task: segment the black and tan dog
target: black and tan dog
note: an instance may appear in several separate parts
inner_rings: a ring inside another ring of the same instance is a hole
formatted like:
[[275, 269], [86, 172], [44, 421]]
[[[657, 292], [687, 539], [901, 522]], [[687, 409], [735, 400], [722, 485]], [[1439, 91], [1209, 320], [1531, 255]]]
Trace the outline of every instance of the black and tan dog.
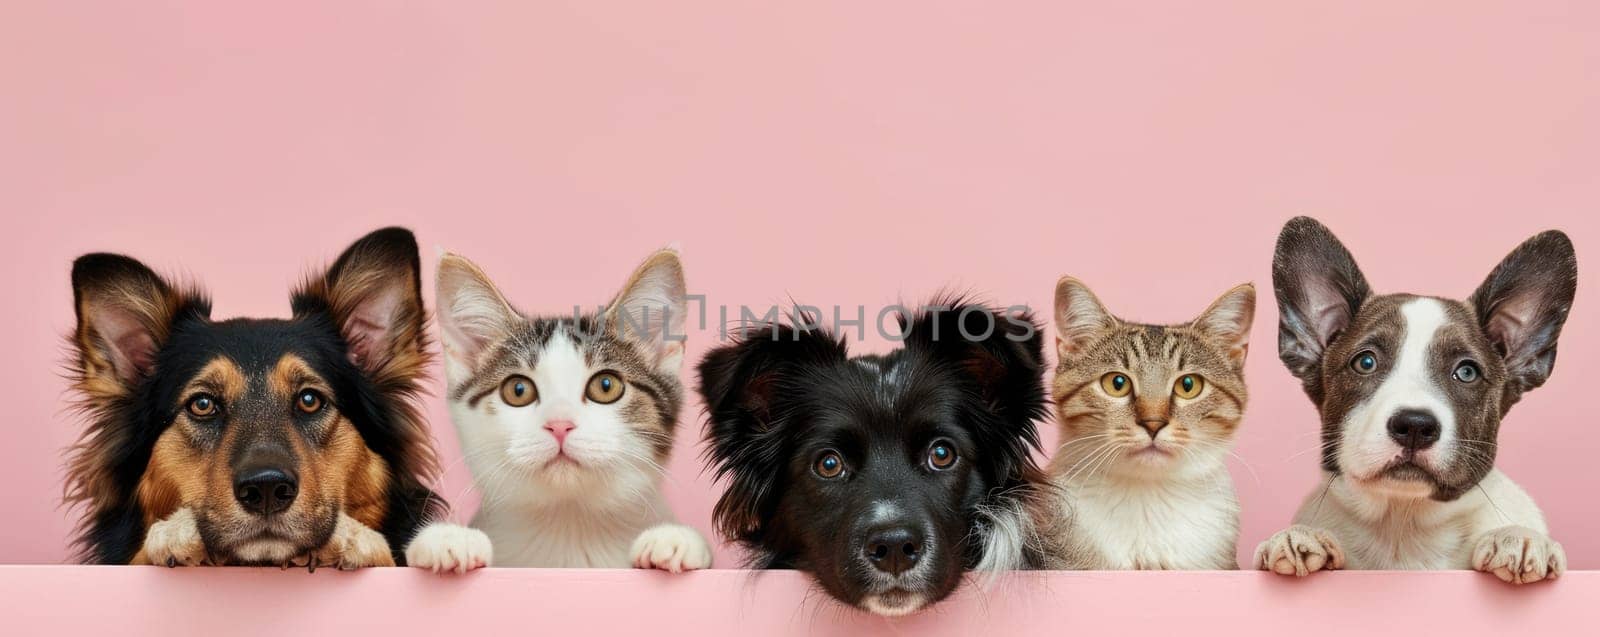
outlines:
[[444, 504], [422, 484], [437, 474], [437, 460], [413, 398], [427, 362], [417, 245], [410, 231], [390, 227], [357, 240], [324, 274], [313, 276], [292, 295], [292, 318], [211, 320], [208, 297], [196, 289], [177, 287], [131, 257], [91, 253], [75, 261], [72, 274], [77, 316], [72, 377], [89, 421], [86, 433], [71, 450], [66, 499], [85, 508], [77, 539], [83, 561], [106, 564], [260, 564], [350, 568], [396, 564], [419, 525], [442, 511]]

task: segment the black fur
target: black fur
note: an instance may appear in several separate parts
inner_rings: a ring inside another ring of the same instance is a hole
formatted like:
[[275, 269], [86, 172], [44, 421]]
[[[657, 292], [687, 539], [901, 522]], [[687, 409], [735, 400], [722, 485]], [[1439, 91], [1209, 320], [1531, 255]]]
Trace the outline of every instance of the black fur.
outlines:
[[[264, 373], [286, 353], [296, 354], [333, 385], [332, 401], [357, 429], [367, 445], [392, 467], [386, 519], [378, 530], [386, 537], [396, 562], [403, 564], [403, 549], [422, 524], [444, 512], [445, 504], [422, 483], [434, 471], [430, 453], [407, 448], [416, 439], [398, 431], [413, 422], [410, 388], [380, 387], [349, 358], [349, 347], [330, 308], [296, 298], [294, 318], [210, 320], [210, 302], [198, 292], [179, 293], [137, 260], [114, 254], [88, 254], [74, 261], [72, 278], [82, 334], [86, 293], [100, 286], [131, 280], [145, 281], [178, 300], [166, 324], [151, 326], [158, 335], [150, 367], [136, 373], [125, 396], [110, 401], [86, 397], [84, 407], [92, 419], [91, 430], [110, 444], [93, 446], [80, 442], [74, 466], [85, 468], [69, 478], [68, 499], [86, 501], [89, 509], [76, 537], [82, 561], [98, 564], [127, 564], [141, 548], [146, 530], [144, 509], [134, 493], [150, 460], [155, 443], [177, 417], [184, 385], [206, 364], [221, 355], [231, 359], [247, 374]], [[409, 256], [413, 275], [420, 276], [416, 244], [410, 232], [393, 228], [375, 232], [356, 246]], [[88, 472], [105, 472], [107, 492], [101, 495], [90, 494]]]
[[[903, 347], [886, 355], [850, 357], [843, 342], [807, 319], [748, 328], [736, 343], [712, 350], [700, 364], [700, 391], [709, 411], [708, 455], [727, 486], [714, 511], [721, 532], [752, 551], [752, 567], [807, 569], [834, 598], [859, 607], [867, 596], [884, 593], [887, 585], [919, 596], [928, 604], [944, 598], [958, 586], [962, 572], [979, 563], [987, 524], [981, 508], [1014, 503], [1036, 483], [1037, 469], [1029, 451], [1038, 445], [1034, 421], [1044, 414], [1040, 330], [1029, 314], [1010, 315], [954, 301], [934, 304], [911, 320], [900, 320], [906, 335]], [[890, 585], [874, 573], [864, 548], [874, 510], [882, 504], [894, 505], [897, 523], [924, 532], [928, 561]], [[953, 443], [959, 454], [954, 467], [935, 471], [927, 462], [930, 446], [941, 439]], [[848, 470], [841, 478], [824, 479], [813, 466], [826, 449], [840, 453]]]

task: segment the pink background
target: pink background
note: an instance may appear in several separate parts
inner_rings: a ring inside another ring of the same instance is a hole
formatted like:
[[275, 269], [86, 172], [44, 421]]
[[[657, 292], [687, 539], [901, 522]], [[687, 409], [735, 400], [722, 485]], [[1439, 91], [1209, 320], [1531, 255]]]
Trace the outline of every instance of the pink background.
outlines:
[[[1238, 281], [1263, 285], [1249, 372], [1253, 401], [1239, 440], [1235, 477], [1245, 511], [1242, 553], [1285, 522], [1316, 476], [1314, 409], [1275, 357], [1275, 309], [1267, 286], [1272, 238], [1290, 215], [1317, 214], [1347, 241], [1378, 289], [1465, 296], [1518, 240], [1552, 226], [1570, 232], [1585, 264], [1556, 375], [1510, 414], [1499, 465], [1536, 496], [1576, 568], [1600, 568], [1599, 431], [1589, 413], [1596, 374], [1597, 214], [1600, 186], [1600, 5], [1576, 2], [1216, 2], [1110, 7], [1108, 3], [815, 2], [781, 5], [744, 2], [333, 3], [11, 2], [0, 3], [0, 256], [8, 281], [0, 373], [9, 424], [0, 442], [0, 562], [61, 562], [70, 521], [59, 507], [61, 452], [81, 427], [64, 409], [63, 338], [71, 326], [68, 262], [87, 250], [119, 250], [203, 281], [216, 296], [217, 316], [286, 314], [288, 286], [365, 231], [390, 223], [416, 229], [428, 255], [439, 245], [477, 259], [524, 309], [554, 311], [605, 301], [647, 251], [674, 241], [683, 247], [691, 290], [718, 304], [881, 305], [951, 287], [1048, 309], [1055, 279], [1066, 272], [1086, 280], [1117, 313], [1145, 321], [1184, 321]], [[682, 519], [706, 530], [714, 489], [698, 462], [699, 405], [690, 405], [666, 488]], [[466, 516], [475, 500], [442, 404], [429, 405], [449, 470], [442, 490]], [[713, 342], [710, 333], [691, 333], [690, 362]]]
[[458, 579], [410, 569], [371, 569], [355, 572], [228, 568], [194, 569], [0, 566], [0, 593], [9, 605], [0, 626], [23, 635], [146, 635], [176, 637], [389, 634], [465, 635], [536, 634], [627, 635], [859, 635], [865, 637], [963, 635], [1187, 635], [1349, 637], [1353, 634], [1482, 636], [1583, 634], [1594, 623], [1593, 603], [1600, 591], [1600, 572], [1571, 572], [1557, 584], [1513, 587], [1479, 573], [1335, 572], [1297, 581], [1262, 572], [1024, 572], [1003, 577], [988, 589], [970, 585], [930, 610], [894, 620], [850, 611], [811, 591], [803, 574], [792, 572], [706, 571], [681, 575], [614, 570], [486, 569]]

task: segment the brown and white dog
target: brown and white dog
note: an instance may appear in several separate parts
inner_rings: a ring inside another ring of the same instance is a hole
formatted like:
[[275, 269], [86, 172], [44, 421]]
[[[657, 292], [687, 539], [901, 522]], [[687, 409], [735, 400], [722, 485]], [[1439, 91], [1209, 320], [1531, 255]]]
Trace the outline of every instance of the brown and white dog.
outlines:
[[326, 272], [312, 277], [291, 296], [292, 318], [211, 320], [209, 300], [197, 289], [176, 287], [133, 258], [110, 254], [87, 254], [74, 262], [72, 276], [78, 322], [73, 338], [72, 380], [90, 424], [70, 456], [66, 500], [85, 509], [77, 540], [84, 562], [111, 564], [256, 564], [355, 567], [396, 564], [419, 525], [440, 512], [444, 504], [422, 485], [438, 472], [434, 452], [413, 398], [427, 363], [417, 246], [410, 231], [390, 227], [357, 240]]
[[1374, 295], [1349, 252], [1324, 225], [1305, 217], [1290, 220], [1279, 237], [1272, 275], [1280, 310], [1279, 355], [1319, 409], [1322, 422], [1322, 466], [1326, 477], [1304, 502], [1292, 526], [1261, 543], [1254, 558], [1258, 568], [1291, 576], [1332, 569], [1475, 569], [1517, 584], [1561, 576], [1567, 562], [1561, 545], [1550, 538], [1542, 514], [1530, 496], [1494, 467], [1500, 420], [1524, 393], [1543, 384], [1552, 372], [1558, 337], [1575, 294], [1576, 261], [1571, 241], [1557, 230], [1536, 235], [1510, 253], [1467, 301], [1401, 294]]

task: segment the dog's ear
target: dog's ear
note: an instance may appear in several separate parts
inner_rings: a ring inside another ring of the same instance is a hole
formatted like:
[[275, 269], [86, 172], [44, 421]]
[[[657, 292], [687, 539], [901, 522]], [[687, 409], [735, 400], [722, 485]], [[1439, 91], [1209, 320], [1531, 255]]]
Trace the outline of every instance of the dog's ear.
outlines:
[[522, 319], [487, 275], [473, 262], [458, 255], [446, 254], [440, 260], [437, 272], [436, 306], [445, 358], [452, 378], [461, 379], [478, 367], [489, 348], [507, 338]]
[[1577, 271], [1575, 252], [1570, 239], [1561, 232], [1551, 230], [1532, 237], [1513, 250], [1491, 273], [1472, 296], [1470, 301], [1482, 328], [1502, 356], [1509, 376], [1503, 408], [1507, 408], [1518, 400], [1523, 392], [1541, 386], [1551, 374], [1556, 357], [1557, 341], [1574, 299]]
[[1010, 313], [953, 300], [935, 302], [905, 323], [905, 344], [908, 349], [925, 351], [944, 360], [953, 362], [991, 407], [1011, 424], [1032, 429], [1032, 421], [1043, 413], [1041, 330], [1031, 313], [1024, 311]]
[[1083, 282], [1069, 276], [1062, 276], [1057, 283], [1054, 300], [1058, 360], [1067, 361], [1080, 354], [1108, 331], [1117, 325], [1118, 321], [1104, 306]]
[[131, 527], [121, 523], [131, 497], [127, 458], [140, 448], [140, 441], [153, 433], [144, 429], [147, 419], [135, 412], [139, 403], [134, 397], [158, 370], [159, 353], [180, 323], [209, 319], [210, 303], [198, 290], [179, 289], [134, 259], [114, 254], [88, 254], [74, 261], [71, 274], [77, 324], [70, 341], [75, 355], [72, 372], [80, 408], [90, 417], [87, 428], [68, 453], [64, 501], [85, 507], [75, 540], [80, 560], [97, 563], [126, 562], [129, 555], [121, 553], [126, 538], [118, 534]]
[[[982, 439], [982, 448], [1002, 455], [995, 464], [999, 470], [996, 478], [1014, 478], [1032, 470], [1031, 449], [1039, 447], [1035, 421], [1045, 415], [1041, 329], [1031, 314], [1025, 310], [1009, 312], [964, 303], [956, 298], [934, 302], [905, 323], [905, 345], [908, 350], [925, 352], [937, 359], [951, 363], [963, 376], [983, 402], [984, 409], [963, 416], [973, 427], [974, 434]], [[998, 427], [991, 425], [993, 418], [989, 413], [999, 417]]]
[[1310, 217], [1296, 217], [1284, 226], [1277, 241], [1273, 265], [1274, 290], [1280, 309], [1279, 334], [1279, 353], [1281, 359], [1295, 376], [1301, 379], [1307, 392], [1319, 405], [1321, 401], [1321, 361], [1326, 348], [1347, 328], [1360, 307], [1373, 293], [1350, 253], [1325, 226]]
[[74, 293], [77, 322], [73, 343], [76, 353], [80, 387], [90, 400], [124, 396], [150, 376], [154, 368], [156, 354], [169, 336], [174, 323], [185, 315], [203, 319], [209, 316], [209, 303], [200, 293], [180, 291], [139, 261], [122, 255], [97, 253], [83, 256], [74, 261], [71, 277]]
[[350, 361], [365, 372], [381, 387], [395, 388], [395, 383], [409, 386], [422, 376], [426, 364], [425, 319], [420, 287], [420, 260], [415, 239], [411, 232], [402, 228], [391, 227], [375, 231], [352, 244], [324, 273], [310, 277], [292, 296], [292, 307], [296, 317], [319, 313], [329, 314], [345, 340]]
[[1190, 325], [1206, 335], [1214, 342], [1224, 347], [1235, 369], [1242, 369], [1246, 360], [1255, 306], [1255, 289], [1253, 284], [1246, 283], [1233, 288], [1221, 296]]
[[710, 350], [698, 365], [698, 389], [709, 418], [706, 456], [714, 464], [716, 477], [728, 483], [713, 512], [716, 525], [725, 537], [749, 543], [757, 542], [763, 531], [761, 523], [773, 515], [782, 486], [788, 437], [784, 397], [800, 392], [849, 358], [844, 343], [818, 328], [799, 328], [782, 324], [768, 324], [746, 329], [734, 343]]
[[667, 374], [676, 374], [680, 369], [684, 352], [686, 305], [686, 290], [683, 269], [677, 251], [664, 249], [654, 253], [638, 266], [623, 289], [607, 308], [605, 318], [607, 327], [622, 338], [639, 344], [650, 354], [657, 369]]

